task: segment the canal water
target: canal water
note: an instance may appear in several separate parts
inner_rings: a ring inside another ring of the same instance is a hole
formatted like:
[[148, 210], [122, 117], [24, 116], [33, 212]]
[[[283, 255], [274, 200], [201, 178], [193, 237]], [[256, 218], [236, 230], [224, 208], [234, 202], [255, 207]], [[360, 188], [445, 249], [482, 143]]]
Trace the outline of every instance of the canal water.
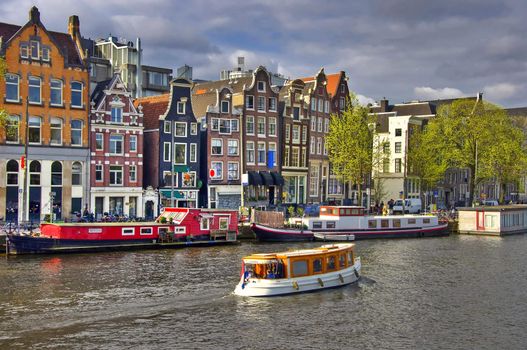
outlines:
[[232, 294], [240, 273], [240, 257], [253, 252], [266, 252], [316, 246], [314, 243], [266, 244], [245, 242], [237, 246], [158, 251], [124, 252], [51, 256], [0, 257], [0, 349], [124, 349], [436, 349], [525, 349], [527, 342], [527, 235], [502, 238], [453, 235], [443, 238], [358, 241], [356, 249], [362, 260], [362, 279], [358, 284], [320, 292], [272, 298], [255, 299], [238, 297]]

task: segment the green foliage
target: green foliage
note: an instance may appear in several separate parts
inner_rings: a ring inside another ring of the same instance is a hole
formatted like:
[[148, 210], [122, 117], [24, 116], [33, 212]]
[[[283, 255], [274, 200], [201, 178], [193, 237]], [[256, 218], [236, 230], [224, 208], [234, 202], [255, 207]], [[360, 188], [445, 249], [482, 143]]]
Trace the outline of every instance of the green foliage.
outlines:
[[287, 209], [289, 216], [289, 217], [293, 217], [295, 213], [295, 209], [294, 206], [289, 206]]
[[163, 216], [159, 218], [161, 219], [159, 220], [161, 224], [166, 224], [167, 220], [166, 217]]
[[[341, 115], [332, 115], [330, 122], [329, 132], [326, 138], [326, 146], [333, 169], [334, 173], [345, 182], [351, 181], [360, 187], [371, 174], [373, 167], [373, 144], [375, 133], [375, 116], [369, 115], [369, 108], [360, 105], [356, 97], [351, 95], [346, 107]], [[362, 203], [362, 191], [359, 191], [359, 203]]]
[[[6, 126], [8, 119], [8, 115], [7, 113], [4, 109], [0, 109], [0, 128], [4, 130]], [[5, 60], [1, 57], [0, 58], [0, 82], [4, 80], [5, 73], [7, 68]]]
[[299, 207], [297, 210], [297, 213], [299, 217], [302, 217], [304, 214], [304, 209]]

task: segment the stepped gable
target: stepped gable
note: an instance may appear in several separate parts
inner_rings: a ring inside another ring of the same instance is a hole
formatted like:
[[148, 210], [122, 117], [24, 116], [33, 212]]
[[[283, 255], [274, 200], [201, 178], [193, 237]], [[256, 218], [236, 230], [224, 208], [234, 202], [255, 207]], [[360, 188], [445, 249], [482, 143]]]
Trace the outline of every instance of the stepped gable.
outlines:
[[142, 108], [144, 126], [144, 130], [159, 129], [159, 117], [167, 112], [168, 107], [170, 99], [170, 94], [167, 94], [145, 97], [134, 100], [134, 107], [138, 108], [140, 104]]

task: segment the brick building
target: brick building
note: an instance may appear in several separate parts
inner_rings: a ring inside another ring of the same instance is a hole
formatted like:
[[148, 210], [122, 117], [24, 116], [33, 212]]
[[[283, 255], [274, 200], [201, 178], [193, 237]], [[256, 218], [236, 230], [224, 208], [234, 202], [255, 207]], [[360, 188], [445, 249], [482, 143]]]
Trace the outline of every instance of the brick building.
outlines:
[[[82, 50], [78, 16], [70, 16], [67, 33], [48, 31], [40, 20], [40, 13], [36, 7], [32, 7], [29, 14], [29, 21], [22, 26], [0, 23], [0, 55], [5, 58], [7, 67], [5, 79], [0, 82], [0, 108], [5, 109], [10, 116], [6, 130], [2, 130], [0, 137], [0, 217], [7, 219], [26, 219], [38, 220], [53, 212], [57, 218], [68, 218], [75, 212], [80, 212], [89, 199], [86, 172], [89, 157], [88, 140], [88, 127], [89, 77]], [[19, 163], [25, 151], [26, 129], [28, 142], [28, 159], [27, 198], [23, 201], [25, 174]], [[21, 209], [23, 202], [27, 203], [25, 218]]]

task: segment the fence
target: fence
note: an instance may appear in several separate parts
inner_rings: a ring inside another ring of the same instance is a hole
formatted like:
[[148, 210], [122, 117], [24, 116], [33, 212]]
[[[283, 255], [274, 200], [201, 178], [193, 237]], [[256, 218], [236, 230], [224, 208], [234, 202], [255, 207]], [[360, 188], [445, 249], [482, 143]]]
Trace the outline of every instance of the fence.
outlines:
[[273, 227], [279, 228], [284, 226], [284, 215], [282, 212], [262, 211], [255, 211], [254, 214], [254, 222], [257, 223], [268, 226]]

